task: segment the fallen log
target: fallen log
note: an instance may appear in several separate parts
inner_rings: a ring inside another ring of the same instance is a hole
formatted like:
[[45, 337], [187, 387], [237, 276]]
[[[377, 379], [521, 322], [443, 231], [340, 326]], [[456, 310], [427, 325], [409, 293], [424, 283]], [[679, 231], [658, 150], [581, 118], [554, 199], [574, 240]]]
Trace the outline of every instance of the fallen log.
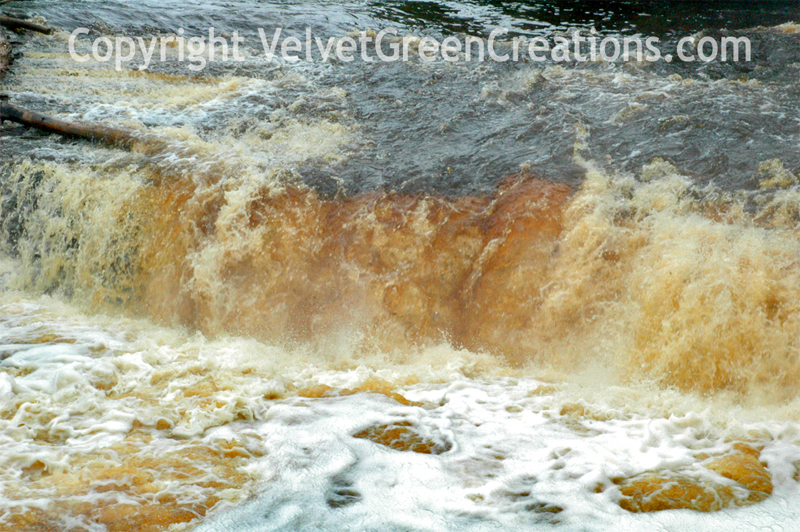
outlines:
[[55, 30], [48, 27], [33, 23], [29, 21], [0, 15], [0, 25], [13, 30], [20, 29], [24, 29], [45, 34], [52, 34]]
[[140, 139], [140, 135], [131, 130], [104, 125], [78, 123], [63, 120], [16, 106], [7, 102], [5, 95], [0, 94], [0, 123], [6, 120], [35, 128], [47, 132], [72, 137], [77, 137], [123, 147], [131, 148], [136, 141]]
[[0, 77], [1, 79], [5, 72], [9, 67], [12, 60], [12, 50], [3, 30], [0, 27]]

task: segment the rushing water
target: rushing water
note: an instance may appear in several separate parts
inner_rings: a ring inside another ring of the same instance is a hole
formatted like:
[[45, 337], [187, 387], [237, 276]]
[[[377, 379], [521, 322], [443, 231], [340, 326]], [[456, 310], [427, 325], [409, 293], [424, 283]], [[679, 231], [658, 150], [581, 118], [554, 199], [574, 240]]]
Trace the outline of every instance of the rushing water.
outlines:
[[[0, 131], [0, 519], [1, 530], [399, 530], [794, 530], [800, 520], [800, 195], [800, 6], [795, 2], [394, 2], [73, 2], [33, 0], [9, 4], [9, 10], [40, 16], [61, 31], [52, 36], [13, 36], [22, 55], [0, 85], [17, 104], [70, 119], [108, 122], [143, 132], [130, 150], [67, 140], [7, 124]], [[655, 36], [669, 52], [683, 36], [748, 37], [754, 48], [751, 62], [407, 62], [267, 61], [256, 30], [335, 38], [393, 27], [403, 36], [487, 36], [499, 25], [515, 36], [552, 38], [576, 30], [607, 36]], [[241, 32], [246, 37], [244, 62], [214, 63], [198, 74], [178, 59], [176, 48], [146, 71], [73, 61], [67, 52], [68, 33], [83, 25], [97, 36], [167, 36]]]

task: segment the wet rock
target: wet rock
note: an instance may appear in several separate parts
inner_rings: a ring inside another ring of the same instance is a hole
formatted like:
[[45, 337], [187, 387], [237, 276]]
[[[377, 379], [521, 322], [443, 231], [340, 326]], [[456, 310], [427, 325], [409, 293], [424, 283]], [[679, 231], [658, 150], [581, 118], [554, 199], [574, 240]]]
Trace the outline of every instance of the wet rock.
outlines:
[[706, 467], [722, 475], [743, 485], [751, 492], [748, 498], [748, 502], [759, 502], [767, 498], [772, 492], [773, 487], [770, 474], [759, 461], [757, 457], [741, 453], [724, 457], [707, 464]]
[[[705, 512], [717, 511], [727, 507], [752, 505], [765, 499], [772, 493], [771, 475], [759, 461], [759, 451], [748, 445], [739, 443], [734, 446], [734, 453], [705, 463], [706, 468], [738, 483], [739, 491], [733, 487], [716, 482], [699, 480], [674, 471], [644, 474], [634, 478], [617, 481], [622, 495], [619, 506], [631, 512], [650, 512], [674, 509], [688, 509]], [[743, 489], [746, 495], [741, 495]]]
[[733, 491], [730, 487], [715, 485], [704, 485], [694, 479], [686, 477], [672, 478], [653, 475], [647, 475], [625, 481], [620, 488], [623, 497], [620, 502], [621, 507], [631, 512], [651, 512], [675, 509], [688, 509], [706, 512], [719, 510], [727, 506], [733, 496]]
[[354, 434], [355, 438], [366, 439], [399, 451], [410, 451], [422, 454], [441, 454], [451, 449], [452, 445], [448, 442], [435, 441], [424, 435], [411, 422], [402, 421], [390, 424], [375, 426]]

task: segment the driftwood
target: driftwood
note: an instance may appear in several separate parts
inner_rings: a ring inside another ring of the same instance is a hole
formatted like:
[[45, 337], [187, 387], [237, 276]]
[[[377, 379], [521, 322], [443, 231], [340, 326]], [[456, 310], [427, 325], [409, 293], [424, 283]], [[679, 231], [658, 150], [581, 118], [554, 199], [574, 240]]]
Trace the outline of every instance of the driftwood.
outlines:
[[[132, 130], [100, 124], [89, 124], [62, 120], [48, 115], [23, 108], [8, 102], [9, 98], [7, 94], [0, 92], [0, 126], [5, 121], [14, 122], [50, 133], [54, 133], [70, 137], [77, 137], [123, 147], [132, 148], [137, 140], [142, 140], [142, 135]], [[1, 26], [15, 29], [21, 28], [48, 34], [53, 33], [52, 29], [23, 20], [4, 16], [0, 16], [0, 77], [2, 77], [12, 61], [12, 49]], [[7, 2], [0, 0], [0, 5]]]
[[[152, 145], [163, 145], [163, 140], [151, 135], [143, 134], [130, 129], [110, 126], [102, 124], [90, 124], [63, 120], [48, 115], [23, 108], [8, 102], [9, 98], [7, 94], [0, 92], [0, 126], [5, 121], [13, 122], [38, 129], [49, 133], [53, 133], [69, 137], [76, 137], [131, 149], [137, 141]], [[11, 47], [1, 26], [0, 29], [0, 79], [10, 65], [13, 56]], [[15, 21], [13, 27], [20, 27], [46, 33], [52, 33], [52, 29], [6, 17], [0, 17], [0, 23], [7, 26], [6, 21]], [[18, 21], [25, 24], [16, 24]]]
[[3, 30], [0, 27], [0, 79], [9, 67], [12, 59], [12, 50]]
[[24, 29], [45, 34], [51, 34], [55, 31], [51, 28], [30, 22], [29, 21], [0, 15], [0, 25], [10, 29]]
[[4, 95], [0, 93], [0, 123], [5, 120], [36, 128], [43, 131], [71, 137], [76, 137], [129, 148], [136, 142], [140, 135], [132, 130], [104, 125], [76, 123], [59, 119], [40, 113], [28, 110], [9, 103], [5, 100]]

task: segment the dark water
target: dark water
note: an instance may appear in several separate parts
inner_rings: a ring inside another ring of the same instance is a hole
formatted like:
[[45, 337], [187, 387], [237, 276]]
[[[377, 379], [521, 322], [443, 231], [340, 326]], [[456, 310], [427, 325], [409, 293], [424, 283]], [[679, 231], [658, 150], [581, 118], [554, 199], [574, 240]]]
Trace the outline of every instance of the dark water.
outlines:
[[202, 31], [211, 23], [227, 31], [253, 29], [257, 27], [311, 28], [329, 34], [365, 26], [384, 27], [391, 26], [408, 30], [486, 36], [496, 27], [505, 27], [514, 35], [533, 35], [568, 29], [594, 27], [603, 33], [644, 34], [663, 37], [716, 29], [740, 30], [760, 26], [772, 26], [797, 19], [800, 14], [798, 2], [761, 0], [753, 2], [704, 0], [698, 1], [582, 1], [571, 0], [520, 2], [481, 1], [438, 2], [404, 1], [385, 2], [353, 1], [277, 2], [239, 1], [219, 2], [197, 1], [176, 3], [147, 1], [139, 2], [115, 2], [106, 0], [80, 3], [51, 0], [11, 4], [9, 11], [39, 12], [50, 17], [52, 25], [65, 29], [88, 24], [106, 25], [127, 31], [174, 30], [180, 27]]
[[[634, 172], [655, 157], [665, 158], [701, 183], [712, 181], [726, 188], [750, 188], [760, 161], [778, 158], [789, 171], [800, 172], [800, 129], [799, 36], [760, 28], [800, 19], [798, 2], [380, 2], [78, 2], [25, 2], [24, 11], [42, 14], [57, 28], [92, 27], [96, 34], [159, 35], [185, 28], [188, 34], [204, 34], [211, 25], [219, 32], [241, 31], [254, 55], [261, 52], [255, 29], [283, 27], [285, 34], [301, 35], [309, 26], [317, 37], [340, 36], [352, 30], [395, 28], [407, 34], [487, 36], [494, 27], [506, 27], [512, 35], [551, 37], [564, 30], [594, 28], [602, 35], [657, 36], [665, 53], [673, 50], [678, 39], [701, 31], [711, 37], [746, 36], [753, 42], [753, 61], [733, 63], [659, 63], [643, 68], [623, 63], [563, 64], [563, 72], [546, 73], [551, 63], [460, 63], [456, 65], [405, 63], [308, 64], [295, 67], [313, 76], [317, 87], [336, 87], [347, 91], [347, 100], [336, 109], [344, 121], [359, 124], [361, 140], [344, 163], [307, 165], [298, 170], [303, 179], [325, 193], [379, 189], [434, 192], [452, 195], [492, 190], [503, 176], [517, 172], [522, 164], [546, 179], [578, 184], [584, 171], [572, 161], [576, 124], [588, 133], [585, 156], [622, 171]], [[244, 112], [260, 118], [302, 97], [302, 89], [251, 102], [247, 109], [231, 107], [198, 123], [184, 124], [208, 136]], [[285, 68], [253, 64], [212, 66], [205, 74], [270, 78]], [[23, 95], [23, 102], [35, 108], [59, 110], [33, 95]], [[331, 111], [330, 106], [307, 105], [296, 112], [313, 115]], [[182, 65], [156, 64], [152, 69], [175, 73]], [[695, 82], [684, 84], [669, 77], [675, 74]], [[11, 151], [23, 156], [27, 144]]]
[[[110, 123], [148, 132], [128, 150], [50, 136], [8, 123], [0, 129], [0, 449], [0, 530], [159, 530], [207, 516], [201, 531], [453, 531], [792, 530], [799, 519], [800, 253], [800, 25], [799, 2], [431, 2], [29, 1], [8, 4], [9, 11], [41, 16], [64, 33], [53, 36], [14, 35], [20, 58], [0, 86], [18, 104], [69, 119]], [[604, 36], [656, 36], [665, 54], [684, 36], [748, 37], [753, 45], [751, 62], [443, 63], [267, 62], [255, 31], [279, 28], [300, 37], [308, 26], [321, 39], [393, 27], [403, 35], [486, 36], [498, 26], [515, 35], [552, 38], [574, 29]], [[248, 56], [243, 63], [216, 63], [196, 74], [172, 54], [145, 73], [74, 61], [65, 53], [70, 30], [91, 27], [92, 37], [202, 35], [213, 25], [220, 33], [243, 32]], [[522, 170], [547, 179], [503, 179]]]

